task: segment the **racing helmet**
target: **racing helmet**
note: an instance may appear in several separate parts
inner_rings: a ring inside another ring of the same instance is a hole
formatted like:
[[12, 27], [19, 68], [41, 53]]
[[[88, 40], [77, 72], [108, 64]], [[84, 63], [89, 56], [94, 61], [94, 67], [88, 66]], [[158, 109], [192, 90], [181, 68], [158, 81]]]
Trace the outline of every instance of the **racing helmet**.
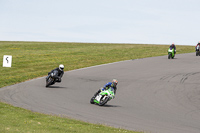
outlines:
[[62, 72], [64, 68], [64, 66], [65, 65], [61, 64], [60, 63], [59, 68]]
[[118, 83], [119, 82], [115, 79], [113, 79], [112, 82], [113, 87], [116, 87]]
[[173, 42], [172, 45], [173, 48], [175, 46]]

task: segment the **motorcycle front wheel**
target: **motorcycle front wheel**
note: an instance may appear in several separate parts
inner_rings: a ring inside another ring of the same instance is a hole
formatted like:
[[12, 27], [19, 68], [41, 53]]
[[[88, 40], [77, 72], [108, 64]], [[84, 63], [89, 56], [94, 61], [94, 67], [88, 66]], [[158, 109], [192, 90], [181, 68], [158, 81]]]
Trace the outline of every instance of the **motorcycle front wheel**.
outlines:
[[46, 87], [49, 87], [53, 82], [53, 78], [49, 77], [46, 81]]
[[169, 55], [168, 53], [168, 59], [172, 58], [171, 52]]
[[106, 98], [104, 100], [100, 100], [99, 106], [103, 106], [104, 105], [109, 101], [109, 97], [107, 95]]
[[91, 104], [94, 104], [94, 101], [95, 97], [93, 96], [90, 101]]

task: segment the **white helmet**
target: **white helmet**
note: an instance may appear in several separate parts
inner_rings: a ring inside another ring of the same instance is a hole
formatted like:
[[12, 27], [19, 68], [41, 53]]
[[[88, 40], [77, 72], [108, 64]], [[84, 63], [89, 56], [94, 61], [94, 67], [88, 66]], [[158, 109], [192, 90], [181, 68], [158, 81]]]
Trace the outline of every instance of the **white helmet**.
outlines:
[[60, 63], [59, 68], [62, 72], [64, 68], [64, 66], [65, 65], [61, 64]]

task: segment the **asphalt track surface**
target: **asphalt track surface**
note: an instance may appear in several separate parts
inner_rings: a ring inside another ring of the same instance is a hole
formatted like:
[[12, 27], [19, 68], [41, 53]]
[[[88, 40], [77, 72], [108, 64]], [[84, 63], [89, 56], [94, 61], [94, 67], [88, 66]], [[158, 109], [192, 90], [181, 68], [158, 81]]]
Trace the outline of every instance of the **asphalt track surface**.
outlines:
[[[149, 133], [200, 133], [200, 57], [196, 57], [194, 53], [176, 55], [175, 59], [171, 60], [167, 59], [167, 56], [156, 57], [132, 60], [125, 61], [76, 70], [66, 72], [60, 84], [58, 83], [48, 88], [45, 87], [45, 77], [40, 78], [14, 85], [6, 87], [0, 89], [0, 100], [11, 104], [20, 107], [34, 111], [49, 114], [61, 115], [89, 122], [102, 124], [133, 130], [143, 131]], [[102, 107], [90, 104], [90, 99], [97, 90], [113, 78], [115, 78], [119, 80], [117, 93], [115, 98]]]

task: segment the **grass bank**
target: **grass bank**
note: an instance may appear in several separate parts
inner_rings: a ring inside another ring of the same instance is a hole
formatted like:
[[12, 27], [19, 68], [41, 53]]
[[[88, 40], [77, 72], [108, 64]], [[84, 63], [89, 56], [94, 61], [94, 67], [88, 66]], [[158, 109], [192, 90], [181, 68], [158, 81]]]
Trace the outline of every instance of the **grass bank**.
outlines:
[[[0, 88], [21, 82], [38, 77], [44, 76], [51, 70], [61, 64], [65, 64], [65, 71], [91, 66], [113, 62], [125, 60], [158, 56], [166, 55], [167, 59], [167, 53], [168, 45], [158, 45], [122, 44], [80, 43], [47, 42], [5, 42], [1, 41], [0, 44], [0, 62], [2, 63], [0, 69], [1, 74], [0, 79]], [[0, 122], [0, 132], [108, 132], [130, 132], [126, 130], [116, 129], [100, 125], [95, 125], [56, 116], [52, 116], [35, 113], [19, 108], [14, 107], [4, 103], [0, 103], [0, 118], [4, 118]], [[182, 46], [178, 45], [177, 48], [177, 54], [194, 52], [194, 46]], [[12, 55], [12, 67], [10, 68], [2, 67], [3, 63], [3, 55]]]

